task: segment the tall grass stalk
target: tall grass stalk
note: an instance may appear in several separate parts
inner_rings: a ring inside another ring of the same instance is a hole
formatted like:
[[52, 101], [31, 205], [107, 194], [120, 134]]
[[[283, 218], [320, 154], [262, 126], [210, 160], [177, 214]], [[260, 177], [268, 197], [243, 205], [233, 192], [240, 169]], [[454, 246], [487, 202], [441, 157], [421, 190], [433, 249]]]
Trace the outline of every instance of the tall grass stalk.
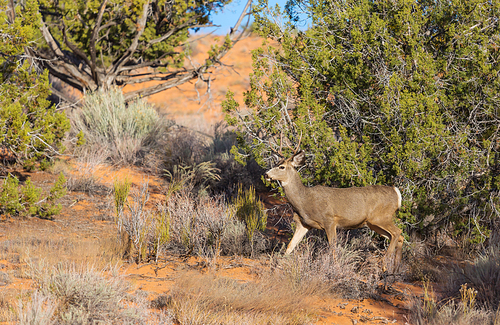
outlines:
[[256, 230], [264, 231], [266, 229], [267, 221], [267, 216], [265, 212], [264, 206], [255, 193], [255, 189], [252, 185], [248, 190], [244, 190], [241, 183], [238, 188], [238, 194], [235, 202], [236, 214], [239, 220], [245, 222], [248, 239], [251, 244], [253, 254], [254, 235]]
[[[149, 200], [149, 187], [147, 182], [144, 182], [139, 190], [135, 190], [132, 194], [132, 199], [130, 203], [126, 205], [127, 209], [122, 209], [119, 214], [117, 223], [119, 232], [124, 231], [128, 234], [129, 239], [133, 245], [137, 256], [136, 260], [138, 263], [144, 260], [148, 255], [148, 250], [156, 241], [154, 238], [155, 228], [153, 212], [145, 207]], [[125, 200], [126, 202], [127, 197], [123, 196], [120, 200]], [[123, 190], [121, 194], [125, 194]]]
[[123, 211], [125, 205], [130, 191], [131, 182], [126, 178], [123, 180], [116, 179], [114, 182], [114, 196], [115, 206], [116, 220], [117, 222], [120, 215]]
[[50, 295], [35, 291], [31, 296], [30, 301], [24, 302], [19, 298], [18, 304], [18, 308], [17, 312], [19, 325], [46, 325], [57, 324], [53, 317], [58, 307], [58, 301]]

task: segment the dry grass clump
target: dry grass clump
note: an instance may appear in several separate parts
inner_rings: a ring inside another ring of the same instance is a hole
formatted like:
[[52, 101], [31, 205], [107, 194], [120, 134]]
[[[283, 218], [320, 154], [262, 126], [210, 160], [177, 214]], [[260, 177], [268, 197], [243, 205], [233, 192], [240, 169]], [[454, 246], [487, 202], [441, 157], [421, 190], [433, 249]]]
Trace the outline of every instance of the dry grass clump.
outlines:
[[100, 195], [106, 195], [110, 193], [110, 189], [103, 185], [101, 183], [99, 178], [95, 176], [96, 173], [105, 162], [109, 152], [105, 146], [84, 146], [82, 147], [76, 148], [74, 153], [75, 161], [71, 171], [67, 170], [65, 172], [67, 179], [66, 186], [70, 192], [71, 191], [83, 192], [93, 196], [95, 194]]
[[248, 236], [249, 225], [236, 217], [237, 207], [225, 202], [224, 197], [195, 196], [189, 190], [183, 190], [167, 198], [165, 208], [170, 218], [171, 230], [171, 240], [169, 244], [170, 249], [180, 249], [184, 252], [193, 252], [199, 256], [240, 255], [249, 255], [253, 253], [260, 253], [267, 249], [265, 239], [260, 232], [255, 230], [253, 236]]
[[176, 282], [176, 286], [171, 291], [169, 295], [157, 299], [162, 300], [160, 304], [156, 303], [157, 307], [163, 306], [169, 309], [178, 323], [183, 324], [299, 324], [310, 323], [314, 318], [314, 307], [308, 300], [308, 296], [304, 293], [294, 291], [280, 283], [269, 278], [256, 282], [241, 283], [233, 279], [217, 277], [212, 275], [199, 276], [192, 274], [186, 274]]
[[441, 271], [441, 276], [444, 280], [443, 286], [449, 298], [437, 302], [429, 284], [424, 281], [424, 295], [423, 299], [414, 298], [411, 308], [410, 319], [414, 324], [430, 324], [435, 325], [456, 324], [460, 325], [473, 324], [500, 324], [500, 254], [499, 247], [493, 245], [483, 254], [478, 256], [473, 262], [461, 266], [455, 265], [450, 269]]
[[58, 307], [58, 302], [50, 296], [42, 293], [36, 290], [31, 296], [31, 300], [27, 302], [24, 302], [21, 300], [18, 301], [17, 312], [18, 324], [23, 325], [31, 325], [35, 324], [40, 325], [47, 325], [56, 324], [53, 318], [56, 311]]
[[153, 258], [157, 260], [161, 252], [168, 250], [175, 253], [192, 254], [212, 259], [224, 255], [232, 255], [236, 254], [249, 255], [253, 253], [259, 253], [267, 249], [267, 242], [259, 230], [253, 229], [253, 236], [248, 236], [249, 225], [236, 217], [236, 207], [225, 202], [224, 197], [197, 196], [193, 193], [192, 188], [189, 184], [177, 183], [183, 185], [176, 187], [173, 183], [167, 190], [165, 202], [151, 208], [149, 202], [149, 192], [147, 184], [143, 184], [140, 190], [132, 189], [131, 194], [131, 199], [127, 200], [128, 192], [119, 189], [128, 185], [115, 183], [115, 199], [117, 203], [116, 211], [118, 231], [127, 233], [132, 251], [128, 254], [135, 257], [137, 262]]
[[359, 252], [341, 244], [334, 248], [335, 257], [332, 250], [324, 246], [319, 248], [306, 242], [299, 251], [289, 256], [272, 256], [270, 269], [261, 271], [257, 281], [243, 282], [210, 274], [204, 275], [186, 274], [177, 280], [175, 286], [168, 295], [159, 296], [153, 303], [153, 307], [168, 309], [180, 324], [295, 324], [314, 323], [317, 311], [315, 301], [322, 297], [359, 297], [367, 295], [366, 280], [361, 277], [357, 271], [361, 262]]
[[497, 310], [500, 305], [500, 246], [492, 246], [487, 250], [476, 258], [473, 263], [467, 264], [463, 267], [455, 266], [449, 274], [446, 288], [450, 295], [457, 297], [460, 295], [460, 291], [465, 284], [470, 288], [476, 291], [476, 302], [482, 307], [492, 310]]
[[[30, 277], [36, 282], [38, 289], [34, 292], [30, 303], [20, 303], [18, 315], [20, 321], [27, 323], [34, 319], [51, 320], [58, 324], [91, 324], [95, 323], [118, 324], [126, 324], [142, 322], [147, 313], [144, 303], [136, 299], [132, 299], [126, 292], [131, 289], [130, 284], [117, 275], [117, 269], [108, 269], [98, 270], [87, 265], [77, 266], [72, 263], [62, 263], [52, 266], [42, 263], [31, 263]], [[51, 311], [43, 307], [50, 305]]]
[[[304, 242], [288, 256], [276, 256], [271, 259], [271, 273], [267, 276], [273, 278], [278, 282], [302, 292], [312, 295], [322, 295], [327, 294], [350, 299], [371, 296], [377, 288], [380, 275], [376, 267], [363, 261], [362, 252], [349, 244], [345, 238], [340, 238], [336, 247], [330, 247], [325, 243]], [[367, 272], [368, 267], [371, 271]]]
[[494, 325], [500, 324], [500, 313], [496, 313], [485, 309], [476, 308], [469, 310], [460, 302], [449, 301], [440, 305], [435, 302], [432, 308], [420, 299], [414, 298], [413, 302], [410, 307], [410, 320], [411, 324], [420, 325], [451, 325], [489, 324]]
[[453, 298], [440, 301], [436, 301], [436, 297], [428, 281], [424, 281], [424, 293], [422, 298], [413, 297], [410, 303], [410, 308], [409, 319], [412, 324], [419, 325], [442, 325], [455, 324], [459, 325], [480, 324], [487, 324], [496, 325], [500, 324], [500, 310], [489, 310], [476, 304], [476, 299], [477, 291], [462, 284], [460, 291], [460, 298]]
[[119, 256], [120, 248], [115, 238], [108, 237], [97, 240], [91, 240], [74, 237], [61, 237], [61, 234], [56, 234], [44, 229], [33, 230], [20, 225], [11, 227], [9, 232], [0, 243], [0, 259], [4, 259], [13, 264], [20, 264], [16, 271], [16, 277], [26, 277], [27, 263], [36, 260], [43, 260], [50, 264], [57, 264], [58, 262], [65, 261], [76, 263], [87, 263], [100, 266], [120, 262]]
[[230, 151], [237, 141], [235, 133], [227, 130], [223, 124], [219, 123], [214, 126], [213, 135], [197, 132], [184, 127], [172, 127], [169, 131], [164, 152], [159, 154], [163, 154], [163, 168], [172, 180], [172, 175], [179, 175], [182, 170], [187, 176], [192, 177], [191, 183], [195, 193], [210, 194], [222, 194], [228, 197], [236, 197], [238, 184], [243, 184], [245, 188], [257, 183], [261, 185], [260, 177], [262, 170], [254, 161], [250, 161], [244, 166], [235, 161]]

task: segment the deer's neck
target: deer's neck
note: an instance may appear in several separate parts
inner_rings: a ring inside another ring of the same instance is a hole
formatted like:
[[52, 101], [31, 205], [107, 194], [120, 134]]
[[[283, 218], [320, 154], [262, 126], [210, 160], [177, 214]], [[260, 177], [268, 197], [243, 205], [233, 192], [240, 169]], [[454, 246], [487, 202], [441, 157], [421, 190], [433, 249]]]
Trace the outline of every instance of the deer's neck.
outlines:
[[289, 202], [294, 206], [298, 206], [299, 202], [305, 197], [305, 193], [304, 193], [306, 188], [303, 184], [298, 173], [296, 171], [291, 178], [286, 182], [282, 182], [282, 186], [284, 190], [286, 196]]

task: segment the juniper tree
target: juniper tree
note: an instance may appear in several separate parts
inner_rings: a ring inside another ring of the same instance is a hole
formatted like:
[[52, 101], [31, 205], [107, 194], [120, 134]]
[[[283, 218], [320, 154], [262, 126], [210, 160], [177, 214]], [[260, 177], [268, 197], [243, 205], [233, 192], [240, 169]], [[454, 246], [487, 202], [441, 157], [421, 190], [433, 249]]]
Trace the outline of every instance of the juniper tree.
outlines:
[[[213, 46], [209, 52], [206, 61], [198, 65], [185, 64], [186, 55], [189, 51], [189, 41], [190, 31], [213, 26], [211, 16], [228, 4], [231, 0], [101, 0], [96, 1], [78, 0], [40, 0], [42, 19], [41, 31], [44, 40], [34, 53], [44, 59], [44, 67], [68, 86], [83, 92], [107, 89], [112, 85], [122, 86], [136, 84], [138, 89], [125, 93], [125, 100], [130, 101], [139, 96], [148, 96], [180, 85], [194, 79], [209, 82], [209, 70], [219, 64], [221, 59], [242, 35], [237, 31], [252, 1], [248, 1], [238, 21], [220, 46]], [[58, 96], [65, 97], [64, 94], [58, 92]]]
[[29, 54], [39, 33], [40, 21], [37, 2], [32, 0], [28, 0], [22, 5], [15, 5], [13, 1], [0, 0], [0, 144], [0, 154], [8, 158], [14, 158], [18, 162], [29, 165], [38, 160], [51, 157], [63, 151], [62, 141], [69, 128], [69, 122], [64, 112], [56, 109], [47, 99], [50, 93], [50, 88], [47, 71], [39, 69], [40, 63]]
[[425, 235], [436, 234], [439, 228], [470, 242], [482, 242], [488, 237], [492, 227], [499, 224], [498, 212], [500, 176], [499, 156], [500, 100], [499, 74], [500, 66], [500, 1], [471, 1], [359, 0], [355, 1], [319, 0], [296, 1], [290, 0], [283, 11], [278, 7], [267, 11], [265, 1], [261, 1], [257, 9], [255, 28], [267, 41], [253, 53], [253, 72], [250, 77], [251, 87], [245, 95], [245, 109], [240, 108], [229, 92], [224, 105], [229, 123], [238, 127], [240, 144], [232, 151], [240, 161], [253, 156], [262, 167], [269, 167], [274, 161], [273, 151], [281, 147], [285, 153], [302, 137], [301, 148], [307, 152], [309, 164], [301, 173], [304, 183], [331, 185], [343, 187], [376, 184], [394, 184], [402, 190], [404, 202], [400, 214], [401, 226], [408, 231], [421, 230]]

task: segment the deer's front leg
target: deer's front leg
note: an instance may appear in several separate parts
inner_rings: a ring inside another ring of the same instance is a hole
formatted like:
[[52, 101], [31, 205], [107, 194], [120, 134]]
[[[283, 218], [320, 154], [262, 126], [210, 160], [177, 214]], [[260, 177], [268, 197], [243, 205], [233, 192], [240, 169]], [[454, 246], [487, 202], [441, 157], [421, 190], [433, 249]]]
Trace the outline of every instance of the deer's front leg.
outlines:
[[332, 222], [332, 223], [328, 225], [325, 229], [327, 236], [331, 253], [333, 254], [334, 259], [336, 259], [337, 239], [337, 226], [336, 222]]
[[292, 238], [292, 239], [288, 245], [285, 255], [286, 255], [290, 254], [297, 245], [303, 238], [308, 231], [309, 229], [308, 227], [304, 226], [300, 220], [299, 216], [295, 213], [293, 218], [296, 224], [296, 229]]
[[337, 226], [336, 222], [332, 222], [332, 223], [328, 225], [325, 229], [330, 247], [333, 248], [335, 248], [337, 243]]

